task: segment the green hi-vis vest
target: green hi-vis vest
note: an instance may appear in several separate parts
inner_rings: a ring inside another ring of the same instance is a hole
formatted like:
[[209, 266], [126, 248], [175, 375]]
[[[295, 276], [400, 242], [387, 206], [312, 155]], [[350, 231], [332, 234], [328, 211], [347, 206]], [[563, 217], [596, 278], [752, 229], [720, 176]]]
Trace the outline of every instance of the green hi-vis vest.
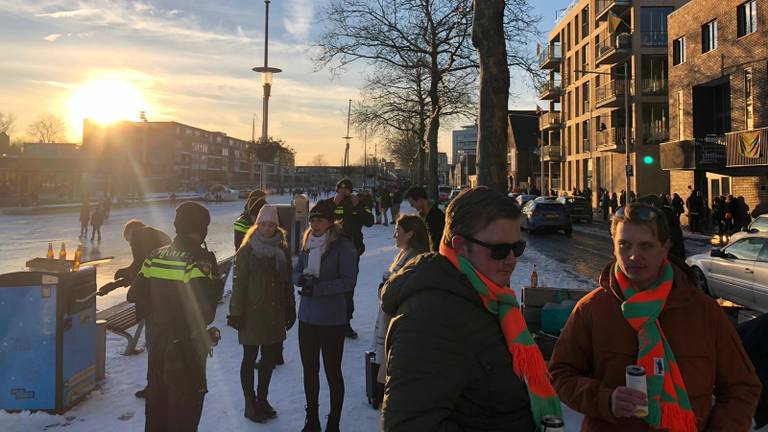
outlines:
[[249, 219], [242, 215], [241, 215], [235, 220], [234, 225], [234, 231], [237, 232], [245, 234], [248, 230], [250, 228], [251, 224]]
[[196, 278], [213, 279], [211, 268], [211, 263], [196, 261], [190, 253], [174, 249], [171, 245], [154, 251], [144, 262], [139, 273], [146, 278], [187, 283]]

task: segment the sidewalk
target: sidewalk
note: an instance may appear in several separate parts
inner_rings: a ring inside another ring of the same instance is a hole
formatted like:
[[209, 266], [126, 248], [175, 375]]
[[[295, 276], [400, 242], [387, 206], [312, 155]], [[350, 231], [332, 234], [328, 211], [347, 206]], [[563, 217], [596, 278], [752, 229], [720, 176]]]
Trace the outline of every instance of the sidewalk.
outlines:
[[[63, 213], [74, 212], [79, 212], [81, 207], [81, 203], [65, 203], [61, 204], [54, 204], [25, 207], [9, 207], [0, 209], [0, 215], [33, 215]], [[154, 193], [148, 195], [142, 200], [133, 200], [120, 203], [113, 203], [111, 208], [125, 208], [164, 204], [169, 203], [169, 197], [167, 193]], [[188, 193], [181, 193], [177, 194], [177, 201], [180, 202], [190, 200], [197, 200], [202, 199], [201, 194], [190, 192]], [[96, 205], [100, 201], [92, 201], [90, 205]]]

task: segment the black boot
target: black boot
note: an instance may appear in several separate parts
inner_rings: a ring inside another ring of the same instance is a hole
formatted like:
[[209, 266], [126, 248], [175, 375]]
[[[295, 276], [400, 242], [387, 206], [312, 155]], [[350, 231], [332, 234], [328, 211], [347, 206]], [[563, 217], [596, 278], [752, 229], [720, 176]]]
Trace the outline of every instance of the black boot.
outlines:
[[340, 420], [340, 415], [331, 413], [327, 418], [326, 426], [325, 428], [325, 432], [340, 432], [339, 426]]
[[318, 414], [318, 405], [309, 406], [309, 404], [306, 408], [306, 416], [305, 423], [304, 427], [301, 432], [322, 432]]
[[263, 365], [259, 370], [258, 375], [257, 406], [257, 411], [262, 412], [270, 419], [277, 416], [276, 412], [268, 402], [267, 397], [270, 383], [273, 372], [272, 368]]
[[255, 393], [251, 391], [245, 394], [245, 406], [244, 417], [245, 417], [252, 421], [261, 423], [261, 422], [265, 422], [266, 418], [262, 418], [264, 414], [260, 415], [257, 405], [257, 399]]

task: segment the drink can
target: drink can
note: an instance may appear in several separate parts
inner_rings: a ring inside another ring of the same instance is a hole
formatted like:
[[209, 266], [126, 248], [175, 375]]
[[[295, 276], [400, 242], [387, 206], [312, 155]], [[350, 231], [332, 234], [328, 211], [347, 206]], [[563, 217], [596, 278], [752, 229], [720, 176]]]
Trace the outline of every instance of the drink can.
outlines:
[[[630, 365], [626, 367], [626, 386], [631, 389], [639, 391], [647, 395], [647, 387], [646, 372], [643, 366], [635, 365]], [[634, 414], [637, 417], [644, 417], [648, 415], [648, 409], [647, 404], [643, 406], [636, 406]]]
[[541, 422], [541, 426], [542, 432], [565, 432], [565, 425], [563, 419], [559, 417], [555, 416], [543, 416]]

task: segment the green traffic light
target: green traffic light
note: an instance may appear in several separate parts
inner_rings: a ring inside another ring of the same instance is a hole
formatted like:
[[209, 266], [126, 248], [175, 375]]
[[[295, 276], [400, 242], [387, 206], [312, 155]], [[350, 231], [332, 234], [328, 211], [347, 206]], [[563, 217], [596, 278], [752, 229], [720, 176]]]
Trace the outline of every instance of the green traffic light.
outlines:
[[647, 165], [650, 165], [654, 163], [654, 157], [649, 155], [643, 157], [643, 163]]

